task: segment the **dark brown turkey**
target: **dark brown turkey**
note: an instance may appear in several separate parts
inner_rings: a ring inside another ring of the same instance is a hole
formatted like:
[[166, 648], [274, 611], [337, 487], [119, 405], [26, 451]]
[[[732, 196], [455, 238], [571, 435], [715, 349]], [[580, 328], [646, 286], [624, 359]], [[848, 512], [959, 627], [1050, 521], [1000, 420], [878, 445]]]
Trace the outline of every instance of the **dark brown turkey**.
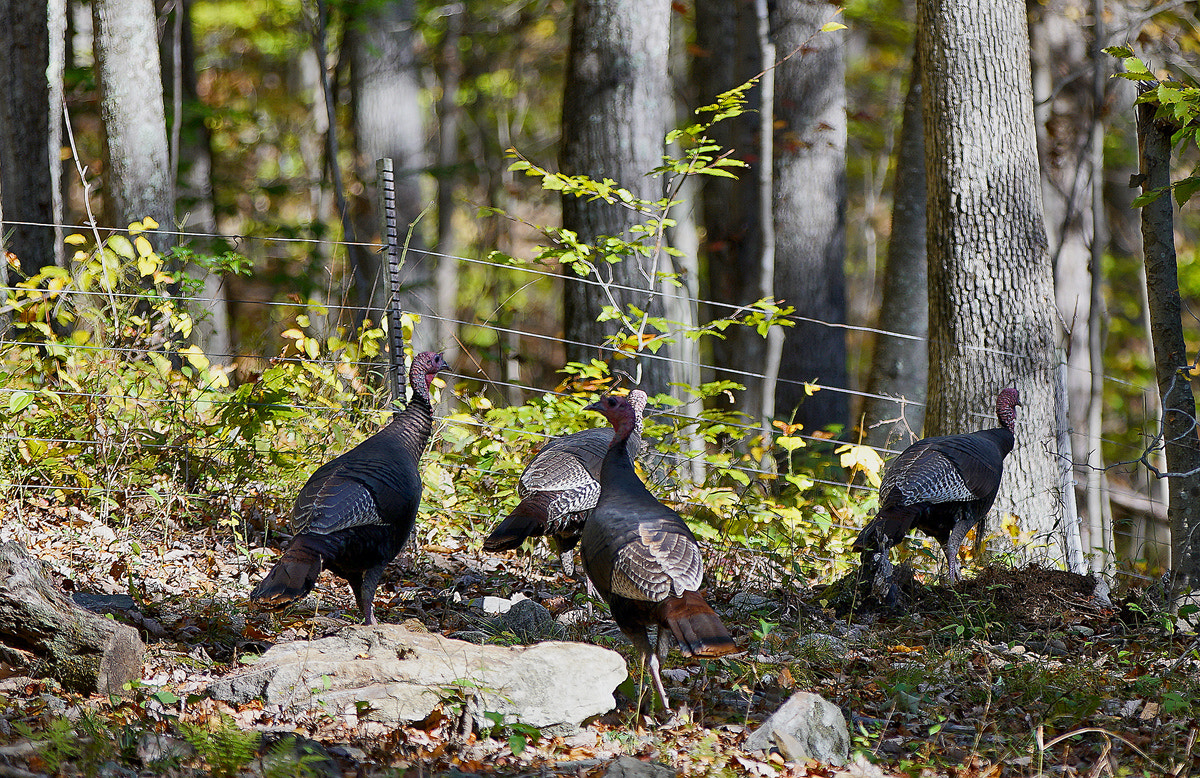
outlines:
[[[549, 536], [568, 575], [573, 573], [573, 551], [586, 520], [596, 505], [601, 488], [596, 479], [614, 433], [609, 427], [585, 430], [553, 439], [546, 443], [522, 473], [516, 490], [521, 501], [484, 541], [483, 548], [491, 552], [518, 548], [528, 537]], [[636, 458], [642, 449], [643, 416], [647, 402], [646, 392], [633, 389], [627, 398], [635, 413], [634, 428], [624, 447], [630, 458]]]
[[[665, 656], [672, 635], [685, 656], [714, 657], [738, 651], [728, 631], [700, 593], [705, 570], [699, 546], [683, 519], [649, 492], [637, 474], [626, 444], [636, 427], [638, 412], [625, 397], [607, 396], [587, 407], [603, 414], [615, 428], [598, 475], [599, 499], [580, 536], [580, 548], [585, 570], [594, 587], [609, 604], [616, 624], [641, 652], [664, 706], [668, 703], [660, 672], [660, 656]], [[657, 652], [651, 645], [647, 629], [657, 626]]]
[[423, 351], [414, 358], [410, 370], [411, 401], [384, 428], [357, 446], [318, 468], [303, 486], [293, 508], [294, 537], [273, 568], [251, 593], [251, 599], [278, 605], [303, 597], [311, 591], [323, 567], [348, 580], [366, 625], [376, 623], [373, 612], [374, 594], [385, 567], [400, 553], [413, 528], [423, 489], [417, 465], [431, 434], [433, 415], [429, 388], [438, 371], [448, 367], [441, 354]]
[[876, 517], [860, 532], [852, 548], [864, 553], [864, 568], [869, 555], [882, 553], [885, 563], [887, 550], [902, 542], [910, 530], [915, 527], [940, 542], [947, 559], [949, 581], [961, 580], [957, 558], [960, 546], [972, 527], [982, 526], [1000, 487], [1004, 459], [1014, 447], [1015, 409], [1021, 403], [1016, 388], [1005, 388], [999, 394], [995, 405], [1000, 427], [965, 434], [924, 438], [911, 445], [888, 464], [879, 489], [879, 506]]

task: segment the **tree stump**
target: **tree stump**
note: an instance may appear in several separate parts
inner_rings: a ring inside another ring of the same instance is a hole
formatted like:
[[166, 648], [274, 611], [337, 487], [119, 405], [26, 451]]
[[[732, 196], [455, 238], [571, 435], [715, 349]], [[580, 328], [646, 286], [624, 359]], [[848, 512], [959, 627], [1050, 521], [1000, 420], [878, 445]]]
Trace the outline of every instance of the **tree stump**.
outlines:
[[44, 567], [18, 544], [11, 542], [0, 546], [0, 661], [31, 677], [53, 677], [67, 690], [83, 694], [100, 693], [121, 693], [125, 683], [140, 676], [145, 647], [136, 630], [126, 625], [98, 616], [75, 605], [48, 581]]

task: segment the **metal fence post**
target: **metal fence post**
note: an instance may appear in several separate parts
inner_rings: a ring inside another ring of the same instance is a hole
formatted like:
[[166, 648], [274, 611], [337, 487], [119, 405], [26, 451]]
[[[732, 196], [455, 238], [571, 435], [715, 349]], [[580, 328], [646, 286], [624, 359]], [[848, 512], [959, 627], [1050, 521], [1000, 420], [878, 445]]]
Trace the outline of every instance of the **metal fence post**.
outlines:
[[400, 260], [396, 208], [396, 196], [393, 159], [381, 158], [376, 162], [378, 194], [382, 221], [381, 233], [387, 258], [389, 289], [387, 311], [389, 338], [391, 389], [393, 403], [402, 403], [405, 399], [404, 362], [404, 345], [401, 319], [402, 313], [399, 303], [400, 273]]

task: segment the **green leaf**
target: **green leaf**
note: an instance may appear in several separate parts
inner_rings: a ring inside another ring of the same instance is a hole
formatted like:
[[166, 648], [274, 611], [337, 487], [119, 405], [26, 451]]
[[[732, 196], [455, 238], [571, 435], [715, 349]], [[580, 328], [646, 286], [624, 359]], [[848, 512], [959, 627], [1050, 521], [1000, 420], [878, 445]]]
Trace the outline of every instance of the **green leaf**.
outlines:
[[1174, 187], [1174, 195], [1176, 203], [1181, 207], [1189, 201], [1196, 191], [1200, 190], [1200, 177], [1191, 176], [1176, 183]]
[[511, 751], [514, 756], [520, 756], [526, 749], [528, 740], [524, 734], [513, 734], [508, 739], [508, 744]]
[[1164, 195], [1168, 188], [1158, 188], [1143, 193], [1135, 198], [1132, 203], [1132, 207], [1142, 207], [1156, 201]]
[[32, 402], [34, 395], [30, 392], [22, 390], [14, 391], [9, 397], [8, 407], [9, 413], [18, 413], [28, 406]]
[[150, 696], [161, 704], [169, 706], [177, 704], [180, 702], [181, 698], [169, 691], [165, 690], [159, 690]]

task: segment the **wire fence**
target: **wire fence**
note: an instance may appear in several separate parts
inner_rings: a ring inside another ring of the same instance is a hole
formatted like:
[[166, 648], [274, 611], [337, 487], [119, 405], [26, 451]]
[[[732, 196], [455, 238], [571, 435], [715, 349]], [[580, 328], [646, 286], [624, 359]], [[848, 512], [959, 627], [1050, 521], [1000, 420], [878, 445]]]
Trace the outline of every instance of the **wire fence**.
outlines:
[[[219, 412], [222, 403], [253, 408], [276, 407], [279, 401], [216, 396], [197, 397], [178, 387], [142, 385], [137, 393], [114, 385], [98, 392], [60, 384], [37, 387], [38, 393], [85, 400], [179, 408], [180, 419]], [[689, 473], [713, 471], [709, 449], [697, 449], [682, 431], [706, 420], [682, 406], [665, 412], [674, 438], [657, 460], [658, 491], [668, 491], [684, 513], [707, 508], [689, 497], [703, 484], [689, 483]], [[331, 328], [364, 312], [372, 320], [383, 320], [384, 309], [325, 299], [234, 299], [226, 294], [221, 304], [261, 309], [280, 332], [300, 314], [318, 310]], [[1164, 534], [1160, 517], [1166, 509], [1155, 490], [1141, 497], [1151, 517], [1146, 526], [1137, 517], [1113, 533], [1131, 553], [1163, 556]], [[490, 360], [475, 360], [475, 373], [448, 373], [456, 395], [468, 396], [471, 384], [517, 391], [524, 397], [571, 394], [554, 388], [534, 386], [507, 372], [489, 373]], [[602, 286], [601, 282], [522, 262], [505, 262], [427, 251], [410, 253], [411, 262], [448, 259], [482, 267], [493, 273], [508, 272], [559, 282]], [[35, 445], [91, 449], [94, 453], [113, 446], [115, 430], [98, 428], [72, 430], [73, 435], [1, 432], [0, 440], [17, 447]], [[426, 297], [422, 320], [491, 331], [492, 335], [600, 350], [603, 344], [567, 341], [556, 334], [436, 313]], [[241, 444], [228, 440], [176, 440], [168, 436], [136, 433], [132, 444], [143, 450], [176, 451], [187, 457], [219, 457], [235, 455]], [[525, 437], [535, 443], [549, 437], [547, 431], [489, 423], [479, 414], [454, 413], [444, 416], [441, 425], [456, 425], [465, 433]], [[195, 232], [158, 230], [180, 239], [221, 237], [238, 245], [276, 243], [319, 244], [326, 250], [344, 250], [353, 245], [378, 250], [378, 244], [313, 239], [246, 236], [213, 236]], [[60, 341], [54, 347], [82, 353], [113, 355], [128, 361], [143, 359], [151, 349], [112, 338], [110, 342]], [[33, 290], [7, 285], [4, 297], [10, 294], [43, 295], [44, 301], [59, 304], [74, 297], [142, 300], [138, 292], [102, 292], [73, 288]], [[231, 364], [245, 361], [300, 366], [323, 361], [294, 351], [271, 355], [247, 352], [206, 355], [215, 363]], [[382, 388], [387, 370], [379, 358], [326, 358], [329, 367], [342, 366]], [[791, 319], [866, 335], [925, 340], [911, 334], [874, 327], [825, 321], [793, 314]], [[443, 449], [439, 455], [449, 467], [497, 479], [514, 479], [514, 471], [492, 469]], [[16, 479], [0, 470], [9, 488], [54, 493], [81, 489], [80, 484], [43, 482], [32, 478]], [[721, 464], [722, 471], [741, 474], [751, 484], [778, 477], [776, 471], [741, 460]], [[818, 486], [846, 490], [847, 494], [868, 495], [874, 488], [860, 480], [840, 480], [816, 474], [807, 480]], [[337, 404], [315, 402], [288, 403], [290, 410], [332, 418], [347, 411]], [[438, 511], [476, 527], [498, 520], [499, 516], [444, 506]], [[736, 312], [740, 306], [675, 292], [674, 300], [689, 306]], [[1157, 390], [1106, 374], [1103, 381], [1118, 385], [1126, 394], [1144, 394], [1143, 408], [1153, 407], [1149, 396]], [[15, 408], [14, 398], [28, 394], [32, 387], [18, 383], [0, 386], [0, 408]], [[859, 399], [895, 400], [854, 387], [821, 384], [820, 389]], [[30, 343], [0, 334], [0, 367], [9, 364], [8, 350], [30, 348]], [[173, 297], [175, 304], [200, 310], [212, 308], [213, 298], [186, 294]], [[1104, 439], [1107, 447], [1129, 454], [1122, 458], [1135, 462], [1146, 450], [1124, 441]], [[721, 373], [745, 382], [766, 380], [766, 373], [720, 367]], [[751, 420], [727, 420], [726, 427], [751, 436], [762, 428]], [[976, 344], [966, 348], [1010, 359], [1029, 360], [1028, 356]], [[683, 366], [693, 364], [665, 353], [645, 353], [638, 357]], [[277, 453], [299, 457], [312, 453], [313, 441], [295, 441], [295, 447]], [[90, 233], [90, 225], [9, 223]], [[835, 559], [810, 548], [803, 551], [812, 565], [832, 563]], [[815, 446], [828, 445], [828, 438], [803, 432], [788, 433]], [[377, 410], [386, 407], [386, 392], [378, 391], [365, 399]], [[850, 532], [856, 530], [838, 515], [825, 523]], [[1143, 440], [1149, 446], [1157, 424], [1143, 422]], [[1120, 567], [1122, 575], [1139, 576], [1133, 565]], [[897, 449], [873, 447], [884, 459]], [[210, 495], [193, 491], [187, 498], [204, 501]], [[1082, 434], [1072, 430], [1073, 445], [1085, 443]], [[0, 317], [14, 313], [12, 305], [0, 306]], [[641, 292], [646, 291], [608, 283], [608, 287]], [[992, 420], [990, 414], [980, 413], [981, 426]], [[807, 383], [780, 377], [779, 382], [799, 385]], [[702, 370], [716, 371], [716, 365], [700, 364]], [[119, 491], [110, 484], [97, 487]]]

